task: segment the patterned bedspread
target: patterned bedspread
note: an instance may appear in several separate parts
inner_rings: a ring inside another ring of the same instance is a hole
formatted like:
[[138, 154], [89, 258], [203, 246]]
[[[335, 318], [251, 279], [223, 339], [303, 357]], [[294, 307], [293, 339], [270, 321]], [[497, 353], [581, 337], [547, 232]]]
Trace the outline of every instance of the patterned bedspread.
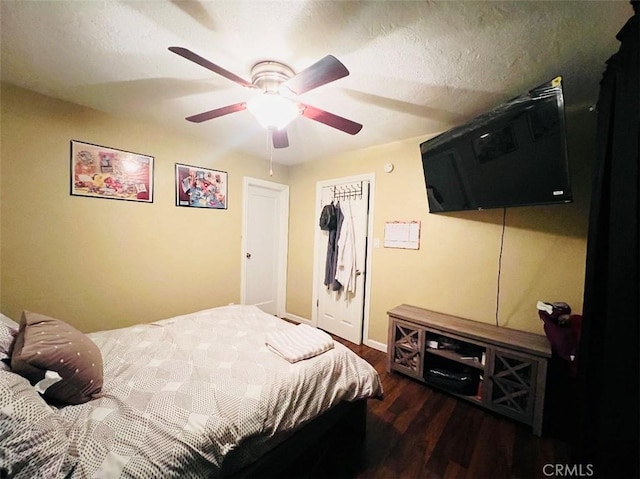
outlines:
[[[320, 414], [339, 402], [379, 396], [382, 392], [378, 376], [373, 367], [338, 342], [332, 350], [292, 365], [265, 346], [265, 334], [295, 326], [250, 306], [228, 306], [176, 317], [149, 324], [90, 334], [102, 352], [104, 360], [104, 396], [85, 404], [63, 408], [59, 411], [70, 422], [71, 454], [79, 457], [71, 478], [162, 477], [213, 477], [249, 463], [271, 446], [269, 438], [279, 437]], [[225, 458], [233, 451], [233, 465], [225, 464]]]

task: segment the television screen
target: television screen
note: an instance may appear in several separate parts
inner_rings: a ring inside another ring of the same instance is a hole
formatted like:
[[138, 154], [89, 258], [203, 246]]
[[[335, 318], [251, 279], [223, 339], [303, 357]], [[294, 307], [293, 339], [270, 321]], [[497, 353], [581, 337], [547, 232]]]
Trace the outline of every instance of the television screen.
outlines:
[[557, 78], [509, 101], [461, 126], [455, 128], [422, 143], [420, 147], [429, 207], [431, 213], [572, 202], [567, 151], [562, 78]]

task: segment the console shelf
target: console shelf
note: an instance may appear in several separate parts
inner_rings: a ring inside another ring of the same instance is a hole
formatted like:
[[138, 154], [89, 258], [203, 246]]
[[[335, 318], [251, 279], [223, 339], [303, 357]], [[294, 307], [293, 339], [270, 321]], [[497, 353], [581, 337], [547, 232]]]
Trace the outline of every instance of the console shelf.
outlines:
[[541, 436], [542, 430], [547, 363], [552, 354], [548, 341], [544, 336], [473, 321], [408, 305], [401, 305], [389, 311], [388, 350], [387, 370], [402, 373], [426, 384], [440, 388], [456, 396], [532, 426], [534, 434]]

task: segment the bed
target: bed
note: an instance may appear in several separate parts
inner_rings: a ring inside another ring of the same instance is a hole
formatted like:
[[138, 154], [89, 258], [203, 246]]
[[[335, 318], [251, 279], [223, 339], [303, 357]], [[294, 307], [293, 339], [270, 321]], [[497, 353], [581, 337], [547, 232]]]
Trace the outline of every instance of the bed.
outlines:
[[[299, 327], [263, 312], [254, 306], [231, 305], [125, 328], [87, 334], [89, 350], [80, 349], [80, 338], [69, 336], [68, 349], [86, 358], [95, 344], [103, 362], [102, 386], [89, 393], [88, 401], [65, 405], [45, 399], [34, 389], [48, 387], [46, 377], [42, 382], [30, 381], [7, 366], [0, 367], [0, 467], [3, 477], [65, 477], [72, 478], [163, 477], [198, 478], [202, 477], [257, 476], [288, 456], [289, 447], [299, 447], [333, 424], [346, 418], [351, 427], [362, 432], [366, 412], [364, 405], [367, 399], [382, 397], [380, 380], [374, 368], [340, 343], [334, 342], [330, 349], [307, 359], [290, 362], [266, 346], [264, 339]], [[16, 340], [5, 356], [15, 365]], [[95, 364], [100, 358], [93, 358], [86, 365]]]

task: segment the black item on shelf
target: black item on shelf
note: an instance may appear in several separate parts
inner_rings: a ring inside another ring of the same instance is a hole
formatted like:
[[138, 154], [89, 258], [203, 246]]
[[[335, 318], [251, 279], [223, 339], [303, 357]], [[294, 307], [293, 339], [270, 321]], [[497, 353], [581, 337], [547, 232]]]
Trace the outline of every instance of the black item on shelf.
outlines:
[[467, 343], [463, 343], [457, 352], [462, 356], [473, 357], [477, 357], [479, 362], [485, 350], [483, 347]]
[[440, 369], [434, 368], [427, 370], [425, 376], [425, 380], [429, 383], [443, 388], [454, 393], [465, 395], [475, 395], [477, 391], [479, 378], [478, 374], [468, 373], [454, 373]]
[[479, 381], [479, 372], [471, 368], [449, 361], [434, 357], [427, 368], [425, 369], [424, 378], [427, 382], [445, 389], [451, 392], [463, 395], [474, 395], [477, 393]]

